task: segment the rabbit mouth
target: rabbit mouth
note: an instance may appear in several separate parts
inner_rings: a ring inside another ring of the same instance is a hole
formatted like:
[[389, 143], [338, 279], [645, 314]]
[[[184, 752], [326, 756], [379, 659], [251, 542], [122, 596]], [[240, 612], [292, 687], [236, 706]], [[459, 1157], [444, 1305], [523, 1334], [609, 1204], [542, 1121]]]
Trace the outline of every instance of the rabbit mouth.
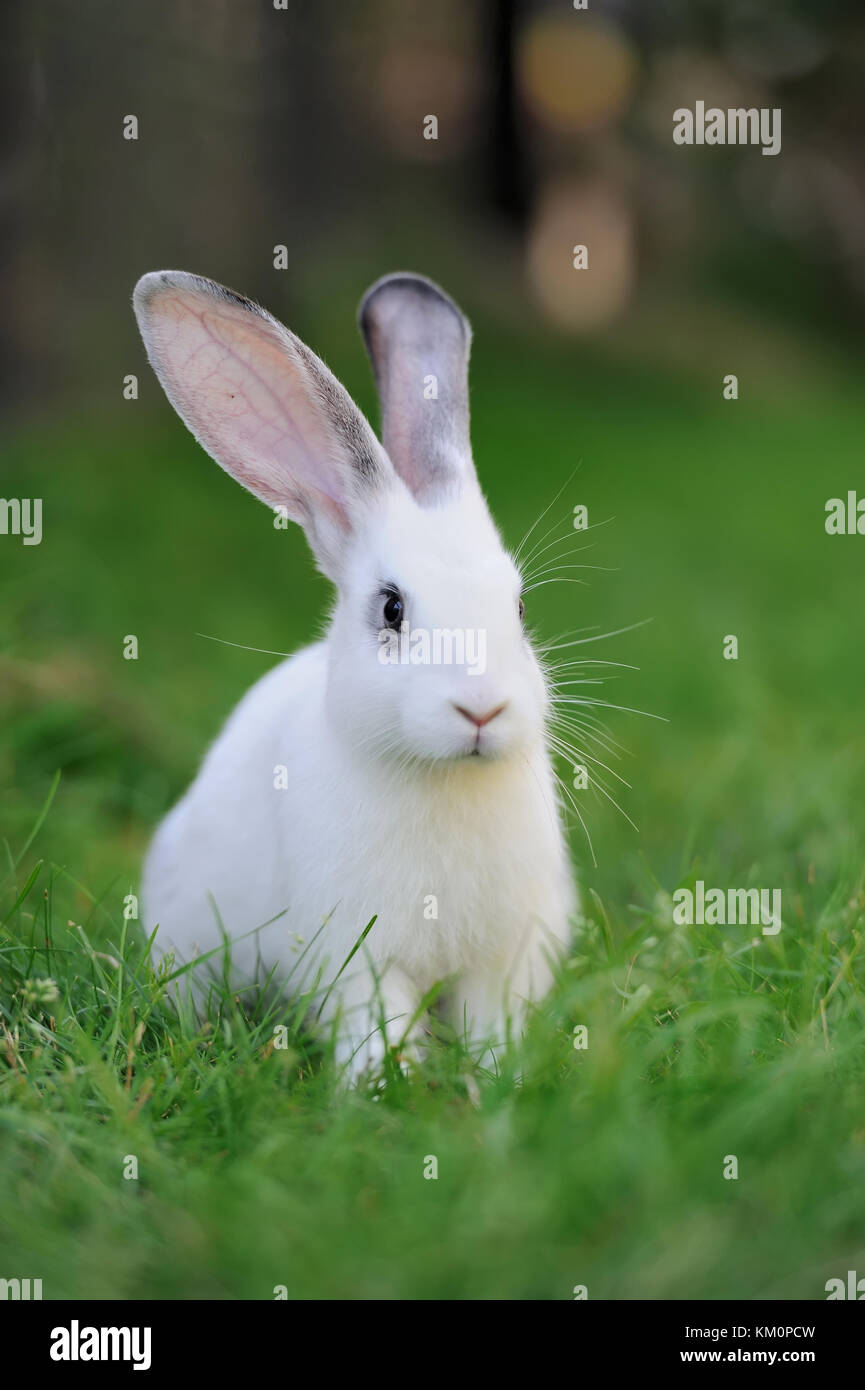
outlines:
[[483, 739], [480, 729], [474, 741], [462, 754], [460, 760], [472, 758], [480, 759], [486, 762], [498, 759], [502, 754], [504, 750], [488, 737]]

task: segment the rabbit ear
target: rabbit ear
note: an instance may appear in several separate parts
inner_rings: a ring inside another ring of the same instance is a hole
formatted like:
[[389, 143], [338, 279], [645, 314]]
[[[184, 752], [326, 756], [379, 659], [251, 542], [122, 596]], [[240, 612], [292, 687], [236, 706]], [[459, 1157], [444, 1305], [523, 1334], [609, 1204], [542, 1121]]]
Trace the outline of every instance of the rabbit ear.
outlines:
[[211, 281], [184, 272], [165, 271], [146, 274], [135, 287], [134, 308], [149, 359], [171, 403], [202, 446], [236, 480], [272, 507], [283, 506], [304, 528], [322, 569], [334, 579], [356, 511], [372, 494], [394, 480], [393, 469], [369, 425], [330, 371], [298, 338], [256, 304]]
[[382, 405], [382, 441], [394, 467], [420, 503], [428, 505], [458, 491], [467, 479], [474, 477], [469, 434], [468, 371], [471, 329], [457, 305], [434, 283], [418, 275], [397, 272], [376, 282], [365, 295], [359, 310], [359, 322], [375, 375]]

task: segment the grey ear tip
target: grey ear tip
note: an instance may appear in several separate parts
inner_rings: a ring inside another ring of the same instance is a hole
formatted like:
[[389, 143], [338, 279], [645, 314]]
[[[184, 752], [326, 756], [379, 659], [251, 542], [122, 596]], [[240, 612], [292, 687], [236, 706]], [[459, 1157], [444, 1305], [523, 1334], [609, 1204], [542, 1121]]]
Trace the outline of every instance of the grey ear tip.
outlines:
[[363, 296], [358, 309], [358, 321], [364, 336], [368, 336], [368, 329], [372, 302], [387, 292], [395, 292], [401, 295], [411, 294], [448, 307], [456, 317], [461, 326], [467, 341], [471, 340], [471, 330], [469, 322], [456, 303], [441, 287], [428, 277], [412, 272], [405, 271], [386, 274], [373, 283]]
[[134, 287], [132, 297], [133, 305], [137, 313], [142, 308], [146, 307], [155, 291], [158, 289], [161, 278], [165, 272], [148, 272], [139, 278]]
[[161, 290], [182, 289], [195, 292], [248, 310], [263, 318], [270, 317], [256, 302], [217, 282], [190, 272], [175, 270], [158, 270], [145, 273], [137, 282], [133, 291], [133, 305], [136, 313], [147, 310], [153, 299]]
[[188, 272], [172, 270], [158, 270], [148, 272], [141, 276], [134, 287], [133, 299], [136, 304], [145, 304], [158, 292], [163, 289], [192, 286], [199, 278]]

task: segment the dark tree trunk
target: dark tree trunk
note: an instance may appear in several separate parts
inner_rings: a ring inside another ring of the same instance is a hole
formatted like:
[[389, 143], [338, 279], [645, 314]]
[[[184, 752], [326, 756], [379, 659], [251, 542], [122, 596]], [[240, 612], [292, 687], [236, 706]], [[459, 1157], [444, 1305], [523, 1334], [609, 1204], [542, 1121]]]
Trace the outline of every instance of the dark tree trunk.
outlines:
[[485, 46], [488, 57], [490, 92], [488, 129], [486, 133], [486, 183], [489, 201], [497, 213], [520, 229], [525, 224], [531, 200], [531, 176], [525, 141], [521, 130], [515, 82], [514, 45], [520, 4], [518, 0], [487, 0], [485, 29], [487, 37]]

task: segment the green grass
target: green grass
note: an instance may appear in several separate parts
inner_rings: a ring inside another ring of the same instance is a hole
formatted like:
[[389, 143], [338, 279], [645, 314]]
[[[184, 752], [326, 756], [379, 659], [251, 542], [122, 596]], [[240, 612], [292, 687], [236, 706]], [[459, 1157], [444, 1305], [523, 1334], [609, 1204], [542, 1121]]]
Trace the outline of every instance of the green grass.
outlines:
[[[204, 1025], [176, 1012], [149, 966], [139, 928], [121, 915], [152, 826], [183, 787], [232, 704], [273, 659], [194, 635], [289, 651], [317, 633], [327, 593], [296, 534], [273, 531], [267, 513], [204, 459], [179, 426], [144, 400], [118, 413], [24, 431], [8, 448], [4, 495], [45, 497], [45, 539], [38, 549], [0, 540], [0, 827], [5, 845], [0, 881], [0, 1277], [42, 1277], [46, 1297], [267, 1298], [282, 1284], [293, 1298], [566, 1298], [582, 1283], [592, 1298], [822, 1298], [826, 1279], [865, 1268], [865, 1010], [862, 591], [863, 539], [825, 536], [823, 504], [860, 482], [865, 413], [855, 381], [813, 350], [814, 371], [760, 396], [753, 380], [727, 405], [714, 373], [628, 366], [617, 354], [496, 338], [479, 326], [473, 384], [475, 453], [506, 538], [513, 544], [580, 461], [560, 511], [586, 501], [597, 530], [591, 588], [552, 585], [532, 595], [531, 616], [543, 636], [597, 622], [601, 632], [653, 617], [651, 624], [598, 645], [597, 654], [639, 666], [602, 690], [603, 698], [666, 716], [668, 724], [611, 712], [608, 726], [629, 751], [616, 766], [632, 785], [621, 799], [639, 835], [606, 802], [587, 802], [597, 869], [577, 828], [572, 841], [585, 898], [571, 958], [498, 1077], [482, 1071], [457, 1040], [435, 1042], [421, 1070], [354, 1094], [339, 1090], [326, 1047], [291, 1029], [288, 1048], [273, 1048], [273, 1027], [290, 1014], [242, 1009], [231, 996], [216, 999]], [[754, 929], [675, 927], [669, 894], [700, 877], [710, 885], [781, 887], [785, 928], [752, 944]], [[333, 362], [370, 407], [355, 346]], [[51, 808], [28, 845], [58, 768], [63, 770]], [[721, 660], [726, 633], [740, 637], [739, 662]], [[125, 634], [139, 636], [139, 661], [121, 659]], [[738, 1180], [723, 1179], [725, 1155], [738, 1157]], [[123, 1179], [125, 1155], [138, 1158], [138, 1180]], [[572, 1046], [577, 1024], [589, 1027], [587, 1050]], [[424, 1179], [426, 1156], [438, 1158], [438, 1180]]]

